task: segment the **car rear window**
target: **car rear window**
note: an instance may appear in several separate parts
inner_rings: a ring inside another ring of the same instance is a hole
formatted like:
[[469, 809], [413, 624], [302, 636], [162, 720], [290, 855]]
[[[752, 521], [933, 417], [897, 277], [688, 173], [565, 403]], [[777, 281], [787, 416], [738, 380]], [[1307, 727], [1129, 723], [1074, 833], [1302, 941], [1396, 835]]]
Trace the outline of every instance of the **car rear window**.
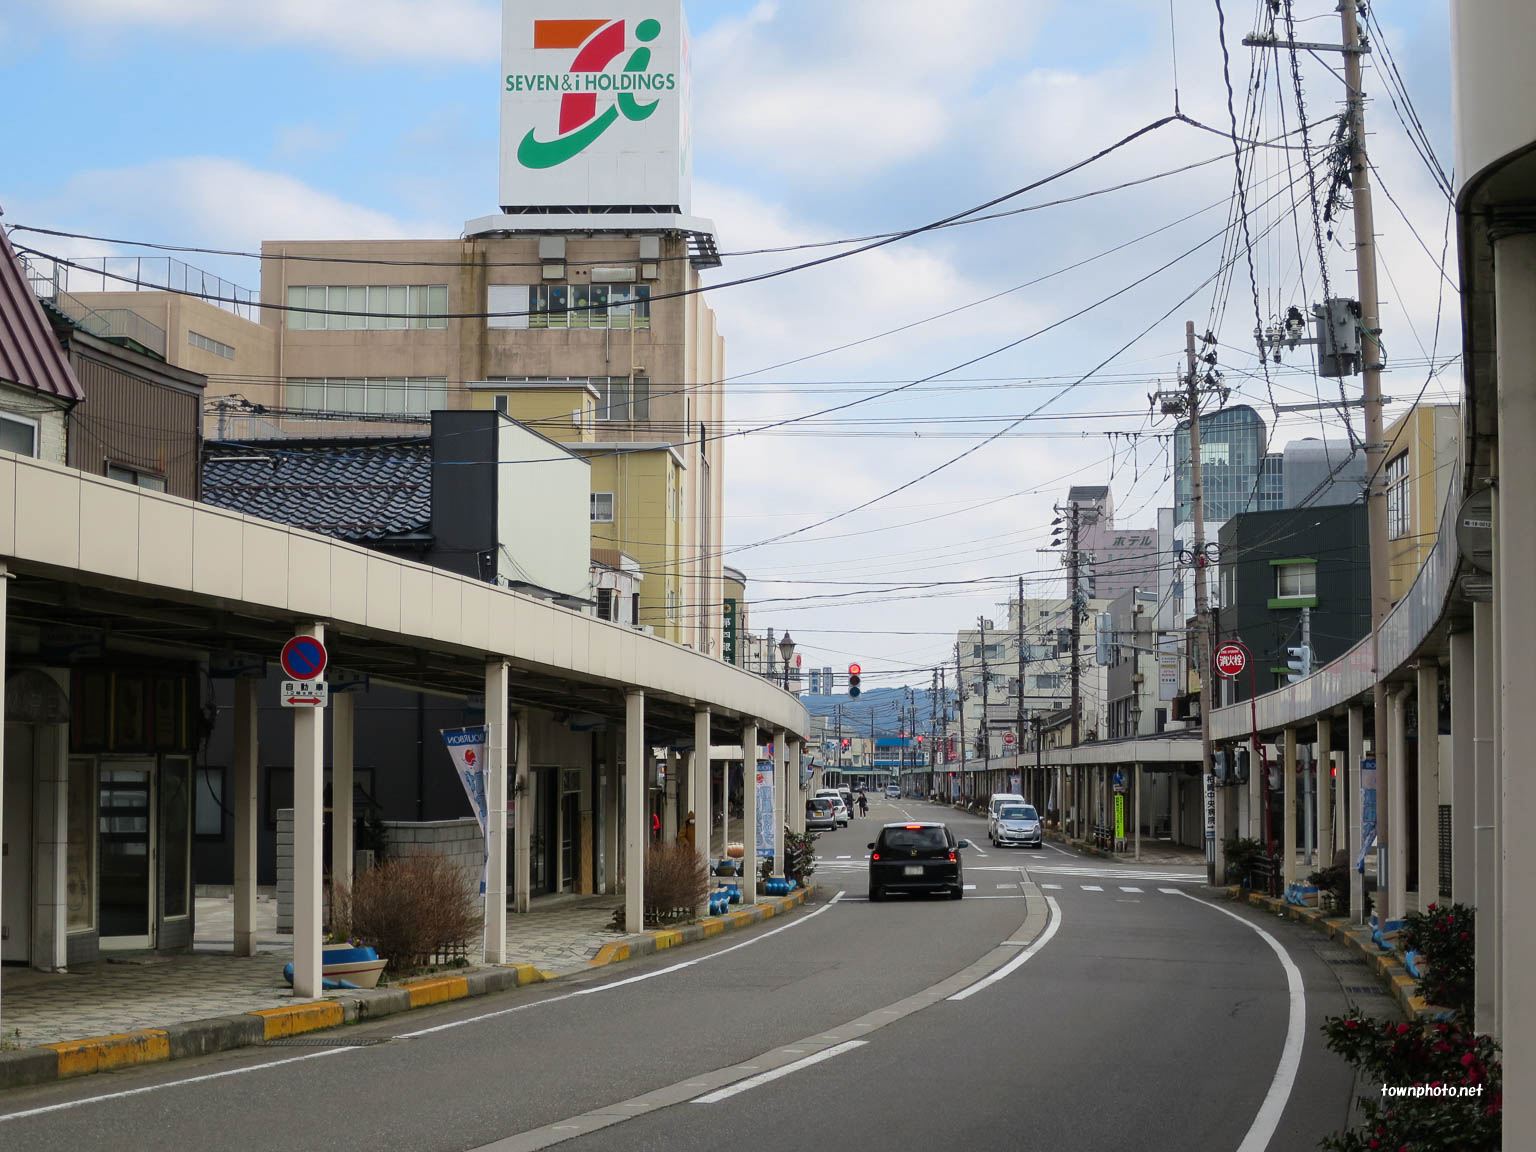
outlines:
[[899, 827], [885, 829], [882, 833], [882, 846], [889, 850], [942, 850], [949, 847], [945, 829], [941, 827], [929, 827], [911, 828]]
[[1037, 815], [1033, 808], [1026, 806], [1010, 805], [1002, 808], [1000, 814], [1000, 819], [1025, 820], [1037, 820]]
[[808, 809], [822, 812], [832, 810], [833, 804], [832, 799], [819, 797], [808, 800]]

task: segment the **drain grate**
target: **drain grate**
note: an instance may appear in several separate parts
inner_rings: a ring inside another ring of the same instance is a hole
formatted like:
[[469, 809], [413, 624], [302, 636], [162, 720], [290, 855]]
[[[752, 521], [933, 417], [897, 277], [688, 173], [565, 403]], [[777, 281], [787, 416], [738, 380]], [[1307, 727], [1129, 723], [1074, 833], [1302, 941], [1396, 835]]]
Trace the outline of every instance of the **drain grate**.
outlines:
[[1343, 991], [1348, 994], [1355, 995], [1386, 995], [1385, 989], [1378, 985], [1361, 986], [1357, 985], [1355, 986], [1344, 986]]
[[370, 1038], [291, 1036], [270, 1039], [265, 1041], [263, 1046], [298, 1047], [357, 1047], [374, 1046], [387, 1043], [390, 1037]]
[[1350, 965], [1364, 966], [1367, 961], [1361, 957], [1327, 957], [1325, 959], [1328, 964], [1337, 966]]

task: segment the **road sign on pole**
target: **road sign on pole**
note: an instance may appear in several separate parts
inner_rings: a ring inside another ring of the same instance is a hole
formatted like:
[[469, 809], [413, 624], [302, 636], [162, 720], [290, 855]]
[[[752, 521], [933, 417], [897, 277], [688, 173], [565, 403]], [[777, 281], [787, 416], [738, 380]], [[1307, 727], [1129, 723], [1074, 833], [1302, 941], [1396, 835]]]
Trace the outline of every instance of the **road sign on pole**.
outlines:
[[289, 639], [282, 648], [280, 659], [283, 670], [290, 679], [297, 681], [315, 680], [322, 676], [328, 660], [328, 654], [322, 641], [312, 636], [300, 635]]
[[1242, 648], [1234, 644], [1225, 644], [1218, 649], [1215, 656], [1216, 669], [1221, 675], [1231, 678], [1240, 675], [1246, 667], [1247, 659]]
[[1011, 732], [1006, 732], [1003, 736], [1003, 741], [1005, 745], [1012, 745], [1015, 741], [1015, 735]]
[[323, 680], [283, 680], [281, 684], [281, 706], [287, 708], [306, 707], [323, 708], [328, 706], [329, 685]]

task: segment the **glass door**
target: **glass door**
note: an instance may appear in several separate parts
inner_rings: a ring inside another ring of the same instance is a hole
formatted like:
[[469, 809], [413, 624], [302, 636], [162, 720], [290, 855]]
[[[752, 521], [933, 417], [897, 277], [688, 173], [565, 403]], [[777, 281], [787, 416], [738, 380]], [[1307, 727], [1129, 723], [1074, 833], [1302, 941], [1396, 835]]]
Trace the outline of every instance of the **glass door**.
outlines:
[[102, 947], [153, 947], [153, 888], [154, 760], [148, 758], [130, 761], [102, 761], [99, 772], [98, 845], [99, 929]]

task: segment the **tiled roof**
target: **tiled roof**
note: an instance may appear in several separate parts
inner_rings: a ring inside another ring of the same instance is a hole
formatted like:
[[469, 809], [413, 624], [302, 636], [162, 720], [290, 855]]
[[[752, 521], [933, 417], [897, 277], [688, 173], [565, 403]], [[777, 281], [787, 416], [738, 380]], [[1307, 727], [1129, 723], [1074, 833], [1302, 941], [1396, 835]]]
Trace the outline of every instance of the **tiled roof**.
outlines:
[[214, 442], [206, 446], [203, 465], [203, 500], [209, 504], [349, 541], [372, 544], [411, 536], [424, 542], [430, 538], [432, 449], [429, 438], [383, 441], [359, 440]]
[[32, 290], [18, 256], [4, 233], [0, 230], [0, 379], [73, 401], [82, 400], [83, 394], [37, 298]]

